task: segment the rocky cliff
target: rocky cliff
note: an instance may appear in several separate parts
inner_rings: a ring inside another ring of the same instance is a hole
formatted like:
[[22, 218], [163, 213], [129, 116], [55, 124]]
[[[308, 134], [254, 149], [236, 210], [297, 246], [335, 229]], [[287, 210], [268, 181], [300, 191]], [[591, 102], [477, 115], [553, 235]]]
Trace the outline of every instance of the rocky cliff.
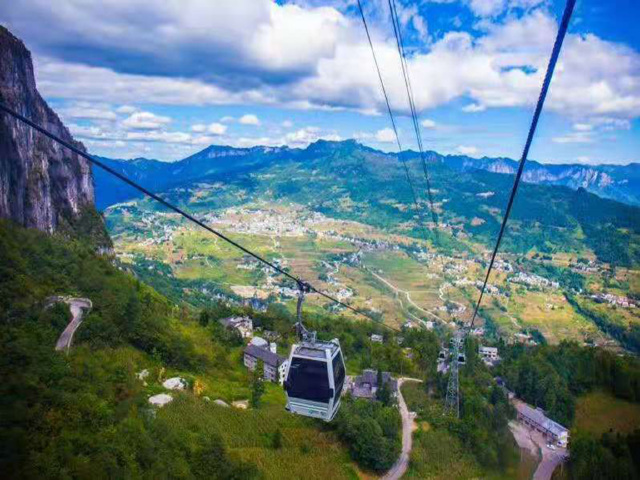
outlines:
[[[93, 181], [90, 166], [86, 160], [52, 141], [4, 113], [0, 113], [0, 217], [8, 218], [24, 226], [50, 232], [68, 229], [82, 223], [81, 229], [98, 235], [102, 244], [106, 239], [103, 222], [95, 213]], [[0, 101], [84, 151], [84, 146], [74, 140], [55, 112], [50, 108], [37, 91], [31, 56], [25, 45], [5, 28], [0, 25]]]
[[[529, 160], [526, 165], [522, 179], [526, 183], [561, 186], [565, 186], [575, 190], [583, 188], [600, 196], [636, 206], [640, 205], [640, 164], [634, 163], [627, 165], [592, 165], [570, 164], [544, 164]], [[443, 163], [452, 168], [463, 171], [484, 170], [495, 173], [514, 174], [518, 167], [518, 162], [507, 158], [492, 158], [484, 157], [479, 159], [458, 155], [440, 156]]]

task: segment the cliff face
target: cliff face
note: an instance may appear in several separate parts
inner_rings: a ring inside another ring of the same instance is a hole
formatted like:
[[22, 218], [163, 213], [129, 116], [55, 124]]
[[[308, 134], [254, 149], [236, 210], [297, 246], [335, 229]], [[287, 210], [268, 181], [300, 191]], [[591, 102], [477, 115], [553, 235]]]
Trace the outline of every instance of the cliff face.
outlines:
[[[0, 113], [0, 217], [9, 218], [24, 226], [50, 232], [72, 225], [82, 217], [87, 209], [93, 210], [94, 194], [92, 176], [90, 166], [86, 160], [71, 152], [6, 114]], [[65, 140], [84, 150], [84, 145], [73, 140], [72, 136], [56, 114], [41, 97], [36, 88], [31, 55], [23, 43], [0, 25], [0, 101]], [[95, 227], [104, 231], [103, 221], [98, 220], [100, 224]]]

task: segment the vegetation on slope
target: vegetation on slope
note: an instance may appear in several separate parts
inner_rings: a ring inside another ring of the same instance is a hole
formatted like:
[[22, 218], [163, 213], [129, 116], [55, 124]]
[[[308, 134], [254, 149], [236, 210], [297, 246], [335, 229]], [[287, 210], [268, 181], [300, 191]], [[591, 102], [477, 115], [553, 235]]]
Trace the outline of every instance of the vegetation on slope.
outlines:
[[[0, 443], [0, 469], [11, 478], [281, 478], [293, 472], [307, 478], [348, 478], [353, 475], [348, 455], [332, 432], [320, 432], [316, 423], [284, 412], [284, 395], [277, 386], [267, 385], [261, 408], [255, 411], [237, 411], [206, 402], [194, 392], [174, 393], [175, 401], [159, 410], [150, 409], [147, 396], [164, 391], [159, 381], [171, 372], [187, 379], [192, 387], [198, 383], [204, 395], [217, 395], [228, 401], [248, 396], [249, 379], [241, 364], [238, 348], [231, 347], [148, 287], [110, 265], [107, 259], [95, 255], [87, 245], [0, 223], [0, 378]], [[70, 353], [54, 352], [55, 341], [68, 320], [68, 311], [60, 305], [43, 311], [43, 300], [51, 294], [68, 294], [91, 297], [94, 308], [81, 325]], [[144, 368], [151, 372], [145, 384], [135, 376]], [[275, 448], [272, 438], [280, 430], [280, 448]]]
[[[437, 388], [433, 388], [433, 382], [427, 382], [423, 385], [409, 383], [403, 386], [403, 394], [410, 410], [417, 412], [420, 429], [416, 436], [415, 449], [412, 453], [409, 477], [422, 478], [465, 478], [503, 473], [511, 470], [518, 458], [508, 426], [508, 421], [514, 414], [503, 392], [492, 380], [490, 373], [475, 355], [468, 355], [466, 365], [460, 369], [460, 419], [443, 414], [444, 396], [446, 392], [447, 377], [439, 375], [435, 380]], [[442, 441], [451, 446], [451, 450], [446, 454], [438, 455], [439, 449], [431, 450]], [[470, 349], [476, 347], [475, 342], [470, 341]]]
[[616, 397], [608, 392], [596, 390], [579, 397], [576, 403], [574, 430], [598, 436], [608, 432], [625, 434], [632, 433], [635, 429], [640, 428], [640, 403], [634, 402]]
[[[286, 201], [307, 205], [310, 209], [335, 218], [358, 221], [396, 233], [401, 233], [420, 238], [424, 236], [398, 157], [349, 142], [318, 142], [305, 150], [286, 152], [247, 151], [240, 158], [237, 170], [230, 171], [221, 163], [203, 157], [199, 161], [208, 168], [193, 169], [198, 159], [168, 166], [187, 172], [179, 186], [165, 192], [165, 197], [204, 213], [245, 202], [262, 200], [267, 202]], [[557, 250], [580, 253], [589, 248], [604, 262], [624, 266], [640, 263], [640, 222], [637, 208], [600, 198], [583, 190], [574, 191], [568, 188], [523, 184], [515, 203], [508, 234], [503, 245], [505, 251], [523, 253], [534, 249], [547, 254]], [[429, 166], [436, 192], [435, 199], [442, 222], [450, 227], [439, 233], [438, 246], [443, 253], [468, 250], [468, 234], [473, 242], [491, 246], [494, 242], [513, 181], [513, 176], [480, 171], [456, 172], [442, 164], [434, 163]], [[424, 192], [426, 188], [418, 156], [413, 154], [405, 154], [417, 191]], [[98, 198], [110, 193], [98, 183]], [[420, 202], [429, 218], [426, 198], [419, 198]], [[432, 241], [436, 240], [434, 232], [429, 230], [427, 237]], [[122, 165], [135, 174], [135, 165]], [[207, 188], [220, 182], [222, 188]]]
[[587, 435], [578, 434], [571, 442], [571, 454], [569, 462], [571, 479], [580, 480], [633, 480], [640, 477], [640, 428], [634, 432], [628, 435], [605, 433], [599, 438]]
[[581, 347], [573, 342], [564, 342], [556, 346], [542, 346], [530, 348], [519, 345], [509, 346], [501, 345], [501, 355], [504, 360], [497, 371], [506, 379], [508, 387], [524, 400], [547, 411], [550, 417], [564, 425], [571, 426], [574, 421], [576, 397], [598, 388], [606, 389], [617, 397], [635, 402], [640, 401], [640, 365], [636, 359], [629, 357], [619, 357], [605, 350]]

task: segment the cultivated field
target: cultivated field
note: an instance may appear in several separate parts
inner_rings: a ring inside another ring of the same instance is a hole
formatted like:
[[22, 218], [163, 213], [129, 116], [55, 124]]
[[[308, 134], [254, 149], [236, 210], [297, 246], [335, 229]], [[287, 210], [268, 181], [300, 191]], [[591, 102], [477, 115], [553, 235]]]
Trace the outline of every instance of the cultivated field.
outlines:
[[[208, 220], [212, 226], [250, 249], [353, 306], [376, 314], [388, 325], [400, 326], [409, 321], [416, 323], [431, 321], [448, 328], [461, 321], [467, 321], [479, 294], [479, 287], [486, 271], [486, 253], [481, 246], [469, 243], [470, 253], [459, 254], [433, 253], [423, 241], [356, 222], [332, 219], [294, 204], [260, 203], [208, 213]], [[173, 288], [175, 295], [197, 293], [202, 302], [210, 295], [225, 296], [238, 300], [291, 301], [295, 296], [294, 285], [214, 236], [179, 221], [172, 215], [138, 210], [135, 202], [124, 207], [114, 207], [108, 212], [119, 260], [135, 268], [143, 264], [147, 274], [162, 265], [169, 269], [160, 273]], [[571, 288], [563, 279], [530, 273], [530, 268], [541, 268], [580, 279], [587, 288], [601, 289], [607, 283], [608, 292], [621, 295], [638, 287], [637, 271], [619, 269], [614, 280], [605, 280], [598, 265], [580, 271], [576, 269], [578, 255], [559, 252], [547, 256], [533, 252], [526, 256], [527, 267], [519, 266], [520, 258], [510, 254], [499, 256], [499, 264], [490, 279], [478, 325], [482, 326], [486, 319], [503, 336], [525, 338], [533, 330], [537, 330], [551, 343], [572, 339], [610, 345], [616, 344], [593, 320], [578, 313], [564, 294]], [[640, 309], [613, 308], [607, 303], [598, 304], [583, 295], [579, 300], [590, 304], [614, 323], [626, 326], [640, 322]], [[316, 295], [309, 295], [309, 305], [328, 306], [327, 302]], [[593, 257], [586, 251], [583, 262]], [[513, 281], [516, 272], [523, 280]]]

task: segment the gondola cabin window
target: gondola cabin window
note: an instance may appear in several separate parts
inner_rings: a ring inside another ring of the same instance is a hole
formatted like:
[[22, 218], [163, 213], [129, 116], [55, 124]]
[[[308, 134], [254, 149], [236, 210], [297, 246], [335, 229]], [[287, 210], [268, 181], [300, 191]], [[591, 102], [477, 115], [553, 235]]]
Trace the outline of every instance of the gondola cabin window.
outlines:
[[326, 402], [331, 398], [327, 368], [327, 363], [301, 358], [294, 358], [291, 363], [289, 375], [290, 383], [289, 395], [306, 400]]
[[343, 361], [342, 356], [340, 352], [333, 358], [333, 369], [335, 388], [335, 397], [338, 398], [340, 397], [343, 388], [345, 377], [345, 370]]

